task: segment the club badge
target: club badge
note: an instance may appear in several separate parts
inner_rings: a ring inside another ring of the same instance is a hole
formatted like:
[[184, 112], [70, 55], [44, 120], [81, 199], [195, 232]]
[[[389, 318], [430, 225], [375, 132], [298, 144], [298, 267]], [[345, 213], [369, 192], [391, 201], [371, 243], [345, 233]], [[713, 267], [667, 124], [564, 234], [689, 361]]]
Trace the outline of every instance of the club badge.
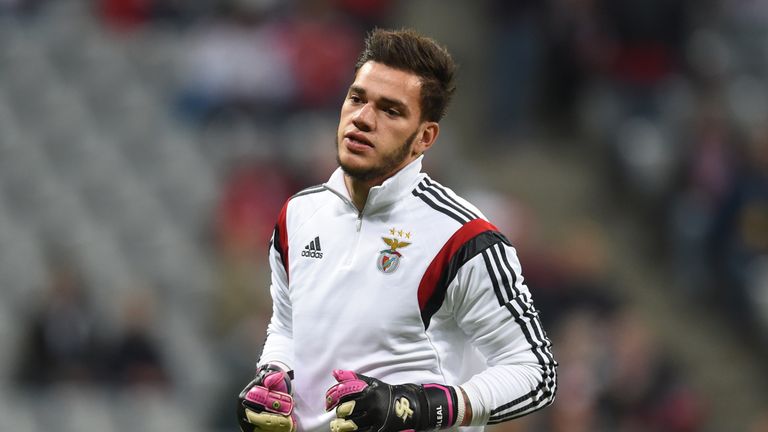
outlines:
[[406, 247], [412, 243], [410, 242], [400, 240], [401, 238], [410, 239], [412, 233], [392, 228], [390, 230], [390, 234], [396, 237], [382, 237], [382, 239], [389, 248], [380, 251], [377, 261], [377, 266], [379, 270], [386, 274], [392, 273], [396, 271], [403, 256], [398, 250]]

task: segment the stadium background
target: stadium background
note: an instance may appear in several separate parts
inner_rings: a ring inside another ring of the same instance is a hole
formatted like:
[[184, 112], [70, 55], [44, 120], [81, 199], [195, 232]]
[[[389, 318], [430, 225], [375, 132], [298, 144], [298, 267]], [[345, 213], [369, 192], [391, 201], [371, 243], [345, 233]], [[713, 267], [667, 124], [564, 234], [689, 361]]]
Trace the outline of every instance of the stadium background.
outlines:
[[558, 399], [552, 407], [523, 420], [494, 427], [498, 431], [767, 431], [766, 360], [768, 325], [768, 3], [756, 0], [549, 0], [545, 1], [251, 0], [1, 0], [0, 5], [0, 430], [17, 432], [236, 431], [232, 414], [235, 395], [251, 376], [270, 311], [264, 255], [274, 218], [286, 197], [302, 187], [324, 181], [334, 166], [332, 146], [339, 104], [364, 33], [374, 26], [413, 27], [446, 43], [460, 65], [459, 92], [426, 163], [433, 176], [475, 202], [514, 241], [560, 362]]

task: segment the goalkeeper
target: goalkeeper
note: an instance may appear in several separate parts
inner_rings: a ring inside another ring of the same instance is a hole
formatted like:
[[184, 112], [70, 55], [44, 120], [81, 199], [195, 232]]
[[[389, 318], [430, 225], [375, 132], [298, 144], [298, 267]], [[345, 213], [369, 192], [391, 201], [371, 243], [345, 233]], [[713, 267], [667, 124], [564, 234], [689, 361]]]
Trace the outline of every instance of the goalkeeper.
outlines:
[[432, 40], [410, 30], [373, 30], [355, 66], [354, 78], [343, 103], [335, 142], [338, 166], [326, 183], [303, 190], [287, 201], [278, 217], [270, 247], [272, 315], [255, 379], [240, 393], [237, 412], [242, 431], [281, 432], [426, 431], [464, 426], [477, 429], [529, 414], [554, 402], [556, 387], [556, 363], [529, 290], [525, 284], [515, 250], [478, 209], [421, 171], [423, 155], [437, 140], [441, 121], [454, 90], [454, 63], [446, 50]]

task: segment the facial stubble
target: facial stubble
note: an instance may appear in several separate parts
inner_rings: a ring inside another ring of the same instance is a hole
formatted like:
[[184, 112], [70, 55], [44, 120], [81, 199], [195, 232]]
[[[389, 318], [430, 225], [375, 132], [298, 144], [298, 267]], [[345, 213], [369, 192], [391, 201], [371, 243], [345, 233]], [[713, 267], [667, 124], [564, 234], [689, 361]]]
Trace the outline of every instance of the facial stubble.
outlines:
[[337, 162], [347, 176], [361, 182], [368, 182], [375, 179], [382, 178], [386, 178], [392, 175], [395, 171], [408, 157], [412, 150], [415, 139], [418, 134], [418, 129], [405, 140], [403, 144], [392, 153], [385, 155], [380, 163], [372, 167], [366, 168], [357, 168], [346, 165], [341, 161], [339, 153], [339, 142], [336, 143], [336, 158]]

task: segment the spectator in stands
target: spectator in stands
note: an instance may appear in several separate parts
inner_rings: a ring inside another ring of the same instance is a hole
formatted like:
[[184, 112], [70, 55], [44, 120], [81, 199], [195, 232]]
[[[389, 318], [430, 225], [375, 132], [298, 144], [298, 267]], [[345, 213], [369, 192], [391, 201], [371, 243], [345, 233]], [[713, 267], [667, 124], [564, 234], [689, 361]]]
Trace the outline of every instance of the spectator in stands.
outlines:
[[606, 233], [601, 226], [592, 221], [581, 220], [570, 225], [558, 243], [556, 248], [539, 246], [533, 258], [532, 272], [529, 271], [527, 278], [541, 304], [540, 308], [546, 320], [544, 325], [558, 326], [561, 320], [566, 320], [572, 311], [588, 311], [598, 316], [606, 315], [616, 307], [617, 300], [614, 296], [615, 289], [610, 272], [610, 253], [607, 249]]
[[215, 217], [216, 249], [220, 279], [215, 302], [215, 325], [217, 334], [227, 334], [238, 327], [241, 321], [254, 314], [260, 308], [270, 308], [271, 301], [266, 293], [252, 288], [268, 281], [268, 269], [257, 264], [263, 261], [272, 232], [274, 219], [285, 201], [296, 187], [293, 179], [281, 165], [269, 159], [263, 160], [256, 157], [244, 157], [235, 161], [223, 181]]
[[600, 397], [600, 408], [607, 430], [649, 430], [671, 432], [693, 432], [701, 430], [704, 423], [704, 414], [702, 410], [702, 400], [688, 385], [680, 371], [658, 343], [647, 322], [635, 312], [622, 308], [611, 320], [611, 332], [607, 348], [609, 367], [603, 371], [603, 388]]
[[20, 16], [29, 16], [34, 15], [50, 0], [0, 0], [0, 18], [5, 14]]
[[702, 430], [705, 423], [702, 398], [695, 393], [680, 370], [670, 359], [669, 355], [656, 340], [648, 323], [633, 311], [620, 306], [607, 313], [601, 313], [581, 305], [565, 312], [554, 332], [554, 340], [560, 348], [558, 354], [562, 358], [558, 396], [559, 400], [546, 415], [535, 419], [535, 424], [524, 430], [546, 430], [556, 432], [630, 431], [694, 432]]
[[716, 212], [729, 190], [735, 174], [735, 158], [736, 138], [727, 115], [723, 110], [723, 101], [715, 97], [699, 97], [694, 119], [683, 139], [685, 153], [681, 160], [678, 179], [669, 208], [670, 222], [670, 232], [669, 243], [677, 279], [683, 291], [694, 299], [703, 299], [711, 296], [715, 287], [713, 283], [714, 273], [708, 259], [711, 253], [708, 247], [709, 237], [712, 231]]
[[761, 315], [755, 305], [754, 298], [764, 295], [756, 274], [762, 268], [758, 265], [768, 254], [768, 122], [754, 129], [748, 136], [744, 159], [736, 171], [737, 175], [717, 212], [712, 237], [713, 241], [711, 250], [713, 258], [712, 264], [717, 273], [718, 286], [732, 314], [742, 324], [746, 325], [747, 334], [752, 334], [757, 330], [761, 339], [765, 340], [764, 332], [768, 329], [768, 317]]
[[19, 381], [25, 385], [43, 387], [59, 383], [93, 383], [98, 380], [103, 349], [96, 332], [97, 326], [95, 314], [88, 300], [86, 290], [75, 268], [65, 260], [55, 260], [50, 263], [49, 270], [50, 284], [43, 300], [26, 320], [22, 327], [25, 331], [18, 370]]
[[288, 20], [285, 41], [291, 54], [291, 67], [297, 88], [296, 101], [300, 109], [329, 109], [335, 113], [336, 105], [344, 96], [348, 82], [353, 72], [347, 65], [353, 64], [360, 50], [362, 37], [357, 27], [343, 14], [339, 10], [332, 0], [298, 0], [292, 17]]
[[153, 0], [100, 0], [99, 5], [99, 11], [105, 23], [109, 24], [113, 28], [121, 30], [130, 30], [147, 23], [151, 16]]
[[[657, 341], [652, 329], [642, 317], [625, 305], [612, 278], [610, 252], [607, 248], [607, 238], [602, 226], [586, 219], [569, 226], [555, 248], [535, 247], [533, 271], [528, 272], [526, 279], [539, 303], [545, 326], [552, 329], [553, 344], [557, 344], [560, 359], [558, 399], [551, 410], [534, 417], [531, 424], [525, 427], [525, 431], [582, 432], [602, 430], [648, 430], [672, 432], [691, 432], [700, 430], [703, 420], [700, 397], [693, 393], [685, 377], [669, 359], [670, 355]], [[521, 259], [527, 266], [526, 254], [521, 252]], [[528, 242], [526, 247], [529, 251], [534, 245]]]
[[106, 372], [109, 381], [117, 386], [125, 388], [140, 387], [147, 387], [163, 389], [171, 383], [161, 349], [152, 330], [154, 321], [154, 305], [152, 292], [144, 290], [139, 291], [133, 290], [123, 299], [122, 306], [121, 324], [117, 337], [113, 342], [109, 355]]
[[514, 1], [494, 0], [489, 3], [487, 14], [490, 33], [489, 37], [490, 69], [496, 72], [488, 75], [489, 82], [483, 87], [488, 94], [483, 98], [488, 123], [485, 127], [496, 134], [495, 139], [498, 144], [508, 144], [508, 139], [515, 139], [531, 131], [538, 83], [539, 63], [541, 56], [542, 47], [540, 42], [543, 36], [541, 32], [542, 2], [532, 0]]
[[682, 69], [683, 50], [688, 24], [684, 0], [602, 0], [599, 4], [604, 13], [608, 30], [607, 35], [615, 46], [609, 73], [622, 97], [628, 115], [639, 115], [645, 117], [656, 115], [658, 111], [658, 95], [669, 78]]
[[192, 120], [204, 123], [218, 116], [225, 116], [231, 112], [241, 112], [267, 123], [284, 115], [293, 108], [297, 86], [292, 68], [290, 51], [286, 41], [286, 28], [274, 14], [275, 2], [228, 2], [220, 14], [196, 30], [187, 51], [179, 97], [179, 107], [183, 115]]
[[561, 343], [558, 353], [562, 358], [561, 365], [558, 403], [554, 404], [548, 416], [539, 421], [545, 425], [543, 429], [555, 432], [588, 432], [597, 430], [601, 420], [598, 405], [601, 378], [600, 373], [601, 365], [605, 358], [604, 346], [607, 338], [605, 322], [591, 310], [572, 310], [562, 318], [554, 333], [554, 339]]
[[607, 24], [599, 0], [552, 0], [544, 3], [546, 10], [543, 37], [545, 45], [540, 66], [544, 81], [542, 85], [544, 112], [549, 122], [557, 127], [562, 127], [564, 133], [576, 132], [580, 116], [577, 110], [589, 87], [599, 80], [604, 79], [616, 48], [614, 40], [608, 36]]
[[243, 157], [234, 161], [230, 170], [226, 173], [216, 213], [217, 242], [220, 248], [228, 253], [238, 255], [247, 255], [248, 259], [257, 258], [266, 252], [266, 246], [272, 234], [272, 221], [295, 186], [286, 169], [271, 160], [263, 160], [258, 157]]
[[97, 11], [104, 23], [112, 29], [120, 31], [132, 31], [137, 30], [146, 25], [159, 21], [175, 23], [185, 23], [197, 14], [203, 12], [212, 6], [205, 6], [206, 0], [97, 0]]
[[358, 28], [362, 30], [366, 30], [377, 27], [384, 27], [389, 25], [396, 0], [332, 0], [338, 9], [352, 18], [353, 22], [357, 24]]

